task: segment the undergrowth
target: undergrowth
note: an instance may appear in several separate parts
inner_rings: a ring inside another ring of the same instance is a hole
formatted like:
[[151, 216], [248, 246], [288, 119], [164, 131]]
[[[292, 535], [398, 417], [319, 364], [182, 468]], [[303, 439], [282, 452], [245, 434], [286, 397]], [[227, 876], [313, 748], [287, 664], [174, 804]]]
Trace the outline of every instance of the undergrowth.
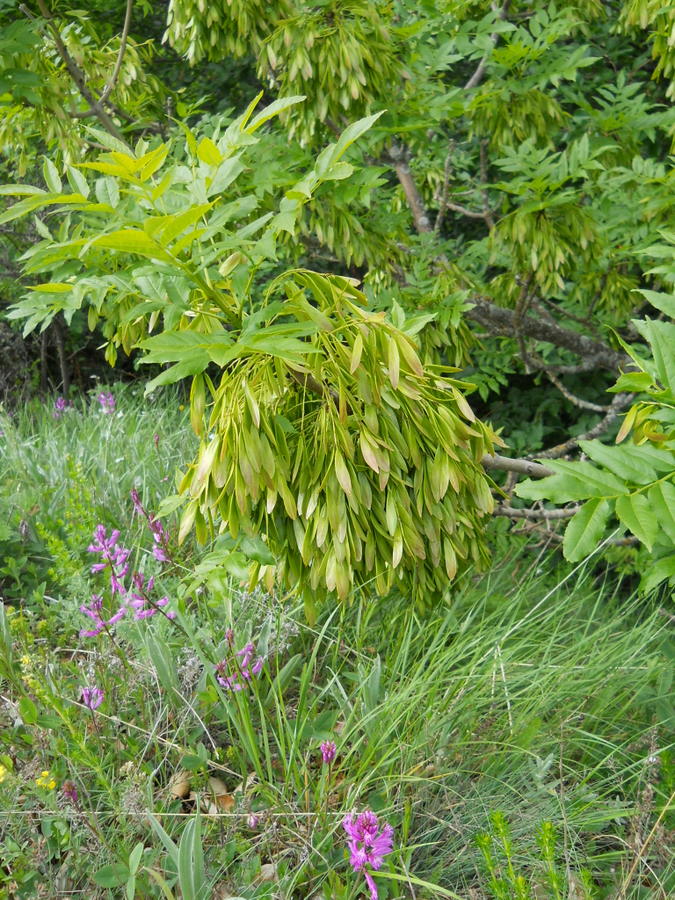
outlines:
[[[29, 408], [1, 421], [0, 574], [4, 599], [0, 627], [0, 897], [330, 898], [352, 900], [368, 894], [367, 873], [383, 900], [398, 898], [668, 898], [675, 889], [668, 851], [673, 799], [671, 618], [658, 599], [632, 595], [595, 558], [569, 570], [546, 550], [502, 538], [490, 571], [464, 575], [447, 606], [421, 618], [401, 596], [376, 604], [364, 595], [308, 624], [295, 597], [247, 591], [222, 539], [209, 548], [177, 547], [171, 515], [162, 520], [166, 553], [155, 553], [160, 498], [173, 491], [176, 469], [192, 454], [191, 432], [181, 413], [117, 388], [115, 409], [106, 411], [95, 397], [73, 409]], [[382, 854], [382, 867], [350, 865], [344, 817], [370, 810], [393, 828], [393, 849]], [[105, 621], [123, 608], [119, 620], [84, 638], [93, 618], [82, 606]]]

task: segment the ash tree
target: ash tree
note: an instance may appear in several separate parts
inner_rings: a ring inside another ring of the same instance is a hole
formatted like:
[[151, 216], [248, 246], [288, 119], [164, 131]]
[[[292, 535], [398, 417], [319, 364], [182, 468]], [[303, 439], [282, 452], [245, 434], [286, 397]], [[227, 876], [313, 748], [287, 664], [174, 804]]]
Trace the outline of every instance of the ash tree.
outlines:
[[[149, 388], [191, 376], [191, 414], [202, 447], [166, 510], [183, 503], [181, 534], [228, 533], [227, 553], [245, 548], [253, 578], [299, 586], [307, 598], [350, 597], [355, 588], [402, 589], [421, 606], [440, 596], [458, 571], [486, 562], [485, 528], [493, 513], [559, 541], [568, 560], [582, 560], [600, 544], [619, 544], [634, 554], [646, 589], [675, 578], [673, 199], [673, 12], [667, 5], [645, 2], [502, 3], [216, 2], [171, 0], [162, 45], [141, 43], [144, 8], [119, 8], [121, 32], [100, 45], [94, 15], [77, 19], [41, 1], [31, 16], [12, 19], [17, 40], [0, 44], [9, 101], [0, 112], [0, 133], [13, 134], [14, 150], [43, 159], [43, 186], [5, 185], [2, 194], [21, 198], [0, 215], [2, 227], [34, 217], [39, 233], [23, 259], [32, 287], [8, 314], [30, 330], [83, 315], [105, 338], [107, 359], [140, 349], [142, 362], [169, 364]], [[243, 110], [215, 112], [188, 105], [157, 76], [157, 61], [171, 47], [200, 72], [239, 61], [265, 94]], [[505, 398], [520, 390], [521, 406], [565, 418], [565, 432], [532, 422], [520, 432]], [[66, 112], [59, 132], [48, 114], [57, 91]]]

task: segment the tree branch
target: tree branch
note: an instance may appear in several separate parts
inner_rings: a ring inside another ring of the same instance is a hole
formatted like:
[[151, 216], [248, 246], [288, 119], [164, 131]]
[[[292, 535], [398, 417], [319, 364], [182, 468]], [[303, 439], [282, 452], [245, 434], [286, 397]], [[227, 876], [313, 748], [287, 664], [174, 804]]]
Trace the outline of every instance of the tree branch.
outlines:
[[595, 426], [584, 433], [546, 450], [533, 454], [535, 459], [553, 459], [562, 457], [576, 446], [583, 440], [591, 440], [597, 438], [607, 430], [617, 418], [623, 408], [631, 402], [633, 395], [622, 393], [616, 394], [605, 416]]
[[[464, 86], [464, 90], [470, 90], [478, 86], [482, 80], [490, 53], [486, 53], [481, 60], [477, 68], [471, 77]], [[505, 18], [510, 4], [510, 0], [505, 0], [498, 16], [501, 20]], [[491, 35], [491, 41], [494, 47], [499, 36], [496, 32]], [[492, 3], [493, 10], [496, 11], [496, 4]]]
[[115, 86], [120, 72], [123, 59], [126, 49], [130, 25], [133, 6], [133, 0], [127, 0], [124, 23], [120, 41], [120, 45], [114, 68], [110, 78], [100, 95], [98, 102], [101, 103], [105, 102]]
[[[476, 296], [471, 299], [472, 307], [467, 310], [466, 315], [483, 326], [491, 335], [501, 335], [513, 338], [527, 337], [546, 342], [571, 351], [582, 358], [584, 367], [581, 371], [604, 368], [614, 372], [622, 366], [631, 365], [631, 359], [627, 354], [617, 351], [600, 341], [588, 337], [578, 332], [561, 326], [550, 320], [525, 314], [526, 308], [517, 312], [497, 305], [484, 297]], [[389, 158], [406, 196], [416, 230], [421, 234], [432, 232], [431, 221], [409, 167], [409, 155], [405, 147], [396, 144], [389, 152]], [[440, 257], [439, 263], [448, 262]], [[562, 367], [557, 367], [557, 371], [562, 372]]]
[[[44, 0], [37, 0], [37, 4], [41, 14], [45, 21], [52, 36], [58, 53], [81, 95], [90, 104], [91, 109], [108, 133], [120, 140], [124, 141], [123, 135], [101, 105], [87, 85], [84, 73], [73, 59], [63, 41], [58, 29], [54, 24], [53, 16], [47, 7]], [[19, 7], [26, 13], [32, 16], [25, 6]]]
[[431, 222], [409, 166], [409, 155], [406, 149], [400, 145], [394, 144], [389, 152], [389, 156], [405, 195], [412, 214], [416, 230], [420, 233], [428, 233], [432, 231]]
[[571, 517], [577, 512], [580, 507], [576, 507], [567, 509], [545, 509], [513, 508], [508, 506], [500, 505], [493, 510], [493, 515], [497, 516], [508, 517], [514, 519], [522, 518], [526, 519], [543, 520], [565, 519]]
[[605, 368], [614, 372], [621, 366], [630, 363], [630, 357], [600, 342], [574, 331], [530, 315], [524, 315], [518, 319], [514, 311], [497, 305], [484, 297], [472, 298], [473, 307], [467, 311], [468, 317], [478, 322], [492, 334], [514, 337], [519, 333], [537, 340], [544, 341], [569, 350], [586, 360], [593, 363], [593, 368]]
[[488, 470], [493, 469], [507, 471], [525, 475], [532, 477], [545, 477], [554, 474], [553, 470], [543, 465], [533, 462], [528, 459], [510, 458], [496, 454], [492, 455], [486, 455], [480, 460], [483, 467]]

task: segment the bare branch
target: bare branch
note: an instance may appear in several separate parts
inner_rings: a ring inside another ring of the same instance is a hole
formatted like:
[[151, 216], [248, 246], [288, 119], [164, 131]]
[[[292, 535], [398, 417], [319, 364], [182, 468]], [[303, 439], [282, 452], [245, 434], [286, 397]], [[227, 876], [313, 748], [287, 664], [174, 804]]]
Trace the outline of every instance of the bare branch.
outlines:
[[[120, 140], [124, 140], [121, 132], [101, 105], [87, 85], [84, 73], [73, 59], [63, 41], [59, 31], [54, 22], [53, 17], [46, 5], [44, 0], [37, 0], [37, 4], [41, 14], [45, 21], [54, 41], [58, 53], [81, 95], [90, 104], [91, 109], [108, 133]], [[35, 18], [23, 4], [20, 9], [32, 18]]]
[[597, 412], [607, 412], [611, 409], [611, 405], [602, 405], [590, 402], [578, 397], [566, 388], [564, 384], [551, 372], [545, 367], [544, 372], [552, 383], [569, 402], [581, 409], [586, 409]]
[[[551, 530], [545, 530], [543, 533], [538, 526], [534, 525], [532, 528], [511, 533], [527, 534], [530, 533], [539, 533], [544, 537], [558, 543], [562, 543], [564, 539], [563, 535]], [[636, 546], [640, 541], [635, 537], [631, 535], [626, 537], [609, 539], [603, 543], [613, 546]]]
[[515, 337], [519, 328], [523, 335], [568, 349], [592, 364], [589, 368], [605, 368], [615, 372], [619, 367], [632, 363], [627, 354], [615, 350], [607, 345], [574, 331], [530, 315], [524, 315], [518, 323], [515, 311], [497, 305], [484, 297], [472, 297], [473, 307], [466, 312], [468, 316], [478, 322], [492, 334]]
[[489, 216], [489, 212], [484, 211], [476, 211], [470, 210], [463, 206], [447, 201], [446, 201], [445, 205], [447, 209], [449, 209], [469, 218], [487, 220]]
[[622, 393], [616, 394], [605, 416], [592, 428], [585, 433], [572, 438], [561, 444], [532, 455], [537, 459], [551, 459], [560, 458], [573, 449], [583, 440], [591, 440], [597, 438], [609, 428], [624, 408], [631, 402], [633, 395]]
[[530, 476], [531, 477], [545, 477], [554, 474], [553, 470], [543, 465], [533, 462], [528, 459], [510, 458], [496, 454], [492, 455], [486, 455], [480, 460], [483, 467], [488, 470], [493, 469], [507, 471]]
[[115, 87], [120, 72], [123, 59], [127, 44], [133, 6], [133, 0], [127, 0], [124, 23], [120, 41], [120, 45], [114, 68], [110, 78], [99, 97], [99, 103], [104, 103]]
[[431, 222], [423, 201], [412, 175], [409, 164], [409, 155], [406, 149], [399, 145], [393, 145], [389, 152], [390, 158], [400, 183], [403, 188], [409, 206], [412, 213], [416, 230], [420, 233], [428, 233], [432, 231]]
[[[486, 53], [481, 60], [477, 68], [471, 77], [464, 86], [464, 90], [470, 90], [478, 86], [482, 80], [490, 53]], [[505, 19], [510, 4], [510, 0], [505, 0], [504, 4], [499, 12], [499, 19]], [[498, 37], [497, 33], [491, 34], [491, 41], [494, 47]], [[496, 4], [492, 3], [493, 10], [496, 11]]]
[[480, 143], [480, 172], [481, 182], [483, 186], [482, 193], [484, 214], [485, 220], [490, 230], [494, 227], [494, 221], [491, 209], [489, 203], [489, 198], [486, 186], [488, 181], [487, 141], [483, 139]]
[[493, 510], [493, 515], [517, 519], [521, 518], [539, 520], [547, 520], [564, 519], [572, 517], [577, 512], [580, 507], [576, 507], [567, 509], [551, 509], [513, 508], [508, 506], [500, 505]]

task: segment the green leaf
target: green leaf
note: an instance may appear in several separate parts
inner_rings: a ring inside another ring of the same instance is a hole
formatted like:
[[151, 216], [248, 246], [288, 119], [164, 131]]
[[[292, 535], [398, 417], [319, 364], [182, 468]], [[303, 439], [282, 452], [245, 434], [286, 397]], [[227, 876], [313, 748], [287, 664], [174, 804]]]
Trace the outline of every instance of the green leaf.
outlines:
[[184, 900], [207, 900], [207, 886], [205, 882], [203, 850], [201, 840], [201, 823], [199, 810], [188, 822], [181, 837], [178, 853], [178, 877], [181, 890]]
[[81, 193], [84, 197], [88, 197], [90, 190], [89, 184], [79, 170], [72, 166], [67, 166], [67, 179], [73, 191]]
[[110, 150], [121, 153], [126, 154], [130, 153], [130, 147], [123, 141], [113, 136], [104, 130], [91, 126], [85, 126], [85, 130], [100, 144]]
[[46, 184], [50, 191], [55, 194], [61, 193], [62, 189], [62, 182], [55, 165], [50, 159], [45, 158], [43, 166], [43, 176]]
[[611, 508], [610, 504], [606, 500], [600, 499], [593, 499], [587, 501], [570, 520], [565, 531], [563, 543], [563, 552], [566, 559], [575, 562], [587, 557], [596, 547], [604, 532]]
[[113, 863], [104, 866], [96, 871], [93, 876], [94, 882], [101, 887], [106, 888], [113, 888], [121, 886], [128, 880], [130, 873], [128, 866], [121, 863]]
[[616, 393], [623, 392], [642, 392], [648, 390], [653, 383], [653, 378], [648, 372], [630, 372], [621, 374], [614, 385], [608, 389], [608, 392]]
[[6, 185], [0, 185], [0, 196], [27, 196], [46, 195], [47, 192], [43, 189], [35, 186], [24, 184], [8, 184]]
[[199, 160], [211, 166], [216, 166], [220, 164], [224, 158], [215, 143], [209, 137], [203, 137], [197, 147], [197, 156]]
[[211, 196], [214, 194], [219, 194], [225, 191], [246, 168], [238, 156], [225, 160], [220, 164], [207, 190], [207, 196]]
[[599, 463], [623, 480], [640, 484], [646, 484], [656, 479], [658, 472], [667, 472], [675, 469], [675, 458], [672, 452], [667, 450], [661, 451], [652, 447], [630, 445], [608, 446], [597, 440], [578, 442], [581, 449], [595, 462]]
[[205, 215], [213, 206], [213, 202], [187, 208], [184, 212], [169, 215], [148, 217], [143, 224], [144, 232], [164, 247], [170, 244], [175, 238]]
[[649, 562], [640, 583], [640, 592], [647, 593], [657, 586], [666, 579], [671, 579], [675, 578], [675, 554], [653, 562]]
[[78, 193], [72, 194], [58, 194], [56, 193], [48, 194], [43, 193], [39, 195], [30, 197], [15, 204], [0, 214], [0, 225], [19, 218], [44, 206], [78, 204], [86, 204], [86, 198], [82, 195]]
[[96, 197], [101, 204], [106, 204], [115, 209], [119, 203], [120, 197], [119, 187], [115, 179], [111, 177], [104, 177], [96, 180], [94, 187]]
[[628, 493], [628, 488], [612, 474], [598, 469], [590, 463], [584, 461], [576, 462], [544, 459], [543, 463], [556, 471], [555, 475], [535, 480], [529, 479], [516, 486], [515, 492], [519, 497], [530, 500], [549, 499], [555, 503], [562, 503], [574, 500], [583, 500], [596, 497], [615, 497]]
[[301, 102], [307, 98], [303, 95], [298, 95], [285, 98], [279, 98], [260, 111], [252, 120], [248, 126], [244, 129], [245, 133], [252, 134], [260, 127], [275, 116], [279, 114], [292, 106]]
[[162, 249], [145, 231], [129, 228], [100, 235], [89, 242], [89, 246], [94, 246], [121, 252], [125, 252], [167, 261], [172, 261], [173, 257]]
[[642, 294], [649, 303], [675, 320], [675, 295], [662, 293], [649, 290], [642, 289], [637, 292]]
[[373, 115], [361, 119], [349, 125], [342, 134], [336, 143], [328, 146], [318, 155], [315, 167], [316, 174], [323, 177], [334, 164], [338, 162], [350, 146], [370, 128], [384, 112], [384, 110]]
[[146, 647], [148, 655], [154, 667], [159, 682], [170, 699], [174, 698], [179, 686], [177, 672], [171, 652], [166, 642], [156, 632], [146, 631]]
[[144, 843], [139, 841], [133, 849], [129, 857], [128, 867], [130, 872], [132, 875], [137, 872], [144, 849]]
[[28, 290], [35, 292], [46, 293], [67, 293], [72, 291], [75, 285], [71, 283], [63, 283], [48, 282], [40, 284], [28, 286]]
[[619, 498], [616, 503], [616, 513], [621, 523], [651, 551], [658, 531], [658, 525], [648, 498], [643, 494], [631, 494]]
[[652, 352], [657, 375], [663, 387], [675, 393], [675, 353], [673, 349], [675, 345], [675, 324], [668, 322], [648, 320], [632, 320], [634, 325], [643, 337], [649, 342]]
[[672, 483], [665, 481], [660, 481], [653, 485], [648, 492], [648, 498], [652, 508], [653, 514], [661, 529], [672, 543], [675, 545], [675, 487]]
[[38, 716], [37, 708], [34, 702], [28, 697], [23, 697], [19, 700], [18, 707], [19, 714], [25, 724], [32, 725], [36, 723]]

